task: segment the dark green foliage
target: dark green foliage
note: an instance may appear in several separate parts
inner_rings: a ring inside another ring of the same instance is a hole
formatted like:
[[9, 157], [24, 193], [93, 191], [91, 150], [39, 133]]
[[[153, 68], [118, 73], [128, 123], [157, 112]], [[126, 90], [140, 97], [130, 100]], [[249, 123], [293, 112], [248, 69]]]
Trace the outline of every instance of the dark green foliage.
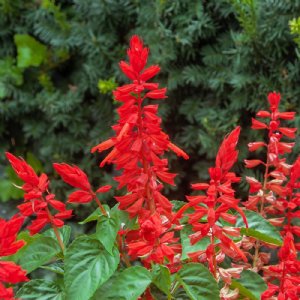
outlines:
[[[247, 155], [246, 143], [255, 139], [255, 134], [249, 131], [250, 118], [257, 109], [266, 107], [266, 94], [275, 89], [283, 94], [283, 109], [299, 112], [300, 74], [299, 51], [289, 28], [289, 21], [300, 16], [300, 1], [264, 0], [214, 0], [204, 1], [182, 0], [157, 0], [150, 1], [128, 0], [20, 1], [0, 0], [0, 77], [1, 151], [8, 150], [21, 155], [30, 151], [41, 160], [46, 172], [51, 172], [51, 161], [64, 161], [81, 165], [96, 182], [107, 182], [109, 177], [97, 168], [97, 161], [104, 156], [91, 155], [89, 151], [92, 146], [105, 139], [112, 133], [110, 127], [115, 121], [114, 109], [118, 106], [113, 100], [111, 92], [116, 82], [121, 83], [125, 80], [118, 69], [118, 61], [124, 59], [129, 38], [133, 34], [138, 33], [151, 48], [151, 62], [161, 65], [162, 71], [157, 80], [169, 88], [168, 98], [161, 108], [165, 128], [175, 142], [189, 153], [191, 158], [188, 162], [171, 158], [173, 171], [180, 173], [178, 192], [174, 193], [178, 199], [188, 192], [188, 183], [206, 177], [207, 168], [215, 155], [219, 144], [225, 134], [238, 124], [243, 126], [241, 145], [241, 159]], [[25, 35], [27, 41], [40, 55], [31, 57], [22, 47]], [[21, 52], [27, 61], [22, 61]], [[300, 126], [299, 115], [296, 126]], [[106, 171], [115, 172], [108, 167]], [[20, 46], [20, 35], [23, 39]]]

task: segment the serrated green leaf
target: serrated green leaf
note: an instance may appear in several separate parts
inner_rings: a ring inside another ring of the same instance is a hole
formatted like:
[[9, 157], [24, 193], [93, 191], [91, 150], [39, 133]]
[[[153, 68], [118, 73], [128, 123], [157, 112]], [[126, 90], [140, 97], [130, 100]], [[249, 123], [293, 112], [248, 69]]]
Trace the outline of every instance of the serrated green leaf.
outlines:
[[90, 238], [86, 236], [82, 236], [73, 241], [73, 242], [67, 250], [65, 257], [65, 276], [66, 300], [85, 300], [90, 298], [100, 286], [110, 278], [116, 270], [119, 263], [119, 252], [115, 247], [113, 250], [113, 255], [110, 255], [103, 247], [99, 241]]
[[182, 254], [181, 259], [184, 260], [188, 258], [188, 253], [192, 253], [201, 250], [205, 250], [209, 244], [210, 242], [209, 237], [205, 237], [195, 244], [193, 245], [191, 245], [189, 235], [193, 233], [192, 230], [192, 226], [188, 225], [186, 225], [180, 232], [181, 241], [182, 247]]
[[98, 220], [96, 228], [96, 235], [97, 239], [101, 242], [105, 249], [110, 253], [112, 253], [112, 250], [116, 239], [117, 233], [120, 227], [120, 221], [117, 214], [114, 214], [110, 216], [103, 216]]
[[39, 42], [35, 39], [29, 35], [25, 34], [17, 34], [14, 36], [14, 40], [17, 48], [17, 66], [21, 68], [24, 68], [32, 66], [37, 66], [41, 65], [46, 58], [47, 54], [47, 47]]
[[204, 265], [197, 263], [189, 263], [184, 265], [178, 273], [178, 279], [189, 297], [193, 300], [220, 300], [219, 293], [219, 289], [216, 281], [209, 271]]
[[36, 280], [32, 280], [24, 284], [21, 289], [17, 292], [16, 297], [21, 299], [48, 300], [63, 300], [64, 298], [63, 292], [59, 285], [52, 281], [42, 280], [43, 279], [38, 279]]
[[146, 269], [140, 266], [134, 266], [117, 273], [99, 289], [96, 292], [93, 299], [110, 300], [135, 300], [144, 292], [151, 282], [151, 276], [150, 272]]
[[248, 228], [246, 228], [244, 223], [241, 217], [239, 216], [237, 221], [236, 226], [241, 228], [241, 233], [247, 236], [255, 237], [259, 240], [269, 243], [277, 245], [282, 245], [282, 239], [278, 230], [275, 226], [272, 225], [265, 219], [259, 214], [253, 211], [248, 210], [244, 210], [248, 223]]
[[267, 289], [267, 285], [261, 277], [261, 276], [256, 273], [249, 270], [244, 270], [241, 274], [240, 278], [238, 279], [233, 279], [232, 281], [231, 288], [236, 289], [234, 288], [238, 288], [240, 293], [240, 296], [244, 296], [251, 300], [260, 300], [261, 298], [261, 294]]
[[170, 271], [166, 266], [162, 265], [155, 265], [152, 271], [152, 282], [162, 291], [167, 295], [169, 296], [170, 294], [171, 282], [171, 278]]

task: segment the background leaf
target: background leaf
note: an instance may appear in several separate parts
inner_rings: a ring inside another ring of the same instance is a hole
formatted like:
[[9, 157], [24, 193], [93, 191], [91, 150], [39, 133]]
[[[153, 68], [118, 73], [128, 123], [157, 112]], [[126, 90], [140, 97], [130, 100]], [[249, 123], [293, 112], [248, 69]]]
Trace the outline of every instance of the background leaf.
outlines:
[[30, 66], [34, 66], [36, 67], [40, 65], [45, 60], [47, 53], [47, 47], [39, 42], [35, 39], [29, 35], [25, 34], [17, 34], [14, 36], [14, 40], [17, 47], [18, 54], [17, 59], [17, 63], [18, 67], [23, 68], [29, 67]]

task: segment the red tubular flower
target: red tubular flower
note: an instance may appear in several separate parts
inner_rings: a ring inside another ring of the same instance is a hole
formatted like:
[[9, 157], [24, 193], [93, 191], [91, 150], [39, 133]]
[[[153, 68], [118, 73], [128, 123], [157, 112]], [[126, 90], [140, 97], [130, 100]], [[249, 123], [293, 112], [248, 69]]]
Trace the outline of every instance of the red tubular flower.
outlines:
[[[18, 206], [18, 208], [21, 214], [26, 217], [35, 214], [36, 218], [28, 228], [31, 235], [33, 235], [41, 231], [47, 224], [51, 224], [53, 228], [60, 227], [64, 225], [63, 219], [71, 218], [72, 214], [72, 210], [67, 210], [65, 204], [55, 199], [55, 194], [50, 194], [48, 189], [49, 183], [48, 178], [46, 174], [42, 174], [39, 176], [35, 173], [31, 166], [27, 164], [24, 160], [16, 157], [10, 153], [5, 153], [14, 170], [20, 179], [22, 179], [25, 183], [22, 187], [25, 193], [24, 198], [24, 203]], [[51, 210], [59, 211], [53, 217]]]
[[80, 189], [73, 192], [69, 195], [68, 200], [69, 203], [78, 203], [82, 204], [92, 202], [90, 201], [95, 200], [99, 207], [101, 211], [104, 215], [107, 215], [106, 211], [97, 197], [96, 193], [106, 193], [111, 189], [111, 185], [106, 185], [98, 188], [95, 194], [95, 192], [92, 189], [87, 176], [80, 168], [75, 165], [71, 166], [65, 163], [53, 163], [54, 168], [65, 182], [74, 187]]
[[176, 242], [180, 239], [174, 237], [174, 231], [170, 231], [172, 225], [168, 222], [164, 222], [157, 213], [152, 215], [147, 214], [144, 216], [139, 218], [140, 229], [136, 231], [131, 232], [127, 237], [128, 254], [133, 258], [137, 258], [139, 257], [143, 259], [143, 263], [147, 266], [152, 262], [160, 263], [160, 264], [164, 263], [167, 258], [168, 262], [172, 263], [176, 254], [181, 254], [181, 246]]
[[0, 257], [3, 256], [7, 256], [11, 255], [15, 253], [22, 247], [26, 244], [23, 240], [16, 241], [16, 238], [19, 231], [22, 226], [24, 221], [24, 217], [15, 215], [13, 218], [8, 221], [6, 221], [2, 219], [0, 219]]
[[[262, 295], [262, 300], [272, 299], [272, 297], [279, 297], [275, 299], [285, 299], [298, 300], [300, 297], [300, 262], [297, 258], [297, 253], [295, 248], [293, 236], [291, 233], [287, 233], [284, 239], [283, 245], [279, 251], [278, 255], [280, 260], [279, 264], [269, 266], [264, 268], [264, 275], [268, 281], [268, 288]], [[271, 283], [271, 282], [276, 280], [279, 281], [279, 286]]]
[[[224, 253], [234, 259], [240, 259], [247, 261], [244, 253], [239, 248], [232, 238], [241, 235], [238, 228], [222, 226], [218, 221], [223, 220], [234, 225], [237, 217], [227, 212], [230, 210], [235, 210], [239, 212], [247, 225], [247, 221], [244, 213], [238, 205], [240, 201], [234, 197], [234, 191], [231, 186], [233, 182], [238, 182], [239, 178], [233, 173], [229, 171], [237, 160], [238, 154], [236, 147], [240, 132], [240, 127], [237, 127], [224, 139], [219, 149], [216, 159], [216, 164], [214, 168], [210, 168], [209, 172], [211, 180], [209, 184], [198, 183], [191, 186], [196, 190], [205, 190], [206, 196], [191, 196], [187, 197], [189, 203], [179, 210], [176, 217], [180, 217], [186, 209], [192, 207], [194, 211], [188, 215], [188, 223], [192, 225], [195, 233], [190, 235], [191, 243], [194, 244], [206, 236], [210, 236], [210, 244], [206, 250], [188, 254], [192, 259], [201, 262], [207, 262], [210, 270], [215, 277], [217, 277], [217, 256], [222, 257], [218, 262], [221, 262], [225, 257]], [[215, 238], [220, 241], [215, 243]], [[206, 215], [207, 221], [203, 219]]]
[[[21, 240], [16, 241], [17, 235], [22, 226], [24, 221], [24, 217], [16, 215], [7, 221], [0, 219], [0, 259], [2, 256], [6, 256], [15, 254], [19, 249], [25, 245], [25, 241]], [[25, 281], [29, 281], [26, 275], [26, 271], [22, 270], [21, 267], [12, 262], [0, 260], [0, 299], [11, 300], [15, 300], [12, 287], [6, 289], [5, 284], [14, 284]]]

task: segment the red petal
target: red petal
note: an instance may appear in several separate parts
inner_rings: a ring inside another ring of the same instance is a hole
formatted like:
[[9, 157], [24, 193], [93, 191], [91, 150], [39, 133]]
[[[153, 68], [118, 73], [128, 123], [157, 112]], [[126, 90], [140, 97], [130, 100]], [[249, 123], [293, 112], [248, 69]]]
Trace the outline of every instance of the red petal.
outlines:
[[92, 201], [94, 197], [94, 195], [89, 192], [81, 190], [79, 190], [70, 194], [68, 198], [68, 202], [71, 203], [88, 203]]

